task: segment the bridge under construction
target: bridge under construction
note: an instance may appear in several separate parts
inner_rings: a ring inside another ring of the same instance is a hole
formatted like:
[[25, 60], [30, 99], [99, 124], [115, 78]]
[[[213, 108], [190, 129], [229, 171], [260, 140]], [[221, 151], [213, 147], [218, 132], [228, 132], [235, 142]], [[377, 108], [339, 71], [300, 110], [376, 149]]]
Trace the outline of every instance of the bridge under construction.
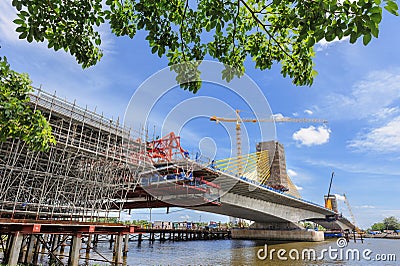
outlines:
[[[5, 262], [12, 264], [22, 260], [18, 252], [10, 252], [27, 244], [28, 251], [37, 247], [31, 243], [38, 243], [43, 234], [58, 235], [61, 231], [40, 231], [46, 228], [70, 228], [64, 234], [71, 237], [70, 257], [79, 257], [69, 265], [78, 265], [82, 234], [115, 234], [118, 238], [115, 249], [121, 251], [123, 236], [134, 231], [127, 226], [115, 227], [103, 223], [119, 219], [120, 212], [125, 209], [167, 207], [180, 207], [227, 215], [252, 220], [257, 228], [281, 230], [299, 228], [299, 221], [314, 221], [332, 229], [353, 228], [352, 224], [332, 210], [302, 199], [287, 173], [283, 146], [276, 141], [260, 142], [255, 153], [219, 160], [211, 160], [198, 154], [192, 156], [180, 146], [180, 138], [172, 133], [158, 140], [148, 140], [145, 132], [134, 131], [123, 126], [118, 119], [112, 120], [38, 89], [30, 98], [30, 104], [33, 109], [41, 111], [50, 123], [57, 143], [47, 152], [30, 151], [22, 140], [10, 139], [0, 144], [0, 234], [8, 235], [4, 256]], [[82, 228], [74, 233], [71, 227]], [[121, 259], [118, 255], [115, 260], [118, 264]], [[59, 224], [52, 227], [48, 222]]]

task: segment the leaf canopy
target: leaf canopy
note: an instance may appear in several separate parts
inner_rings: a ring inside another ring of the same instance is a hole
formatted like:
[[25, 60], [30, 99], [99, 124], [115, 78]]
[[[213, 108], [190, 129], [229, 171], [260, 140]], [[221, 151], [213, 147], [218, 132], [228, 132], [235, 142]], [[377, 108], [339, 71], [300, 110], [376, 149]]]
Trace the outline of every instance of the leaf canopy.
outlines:
[[0, 142], [3, 142], [11, 138], [18, 138], [24, 141], [30, 149], [37, 151], [47, 151], [51, 145], [56, 143], [53, 135], [52, 137], [52, 130], [49, 124], [39, 110], [33, 110], [28, 104], [30, 100], [29, 97], [29, 92], [33, 91], [30, 80], [27, 74], [21, 74], [11, 70], [6, 58], [0, 58]]
[[[395, 0], [350, 0], [229, 0], [160, 0], [156, 1], [144, 0], [106, 0], [104, 6], [102, 0], [89, 0], [83, 1], [61, 0], [44, 1], [40, 0], [13, 0], [12, 4], [19, 10], [18, 18], [13, 21], [18, 25], [19, 37], [27, 42], [48, 40], [48, 47], [56, 50], [65, 49], [85, 68], [97, 64], [103, 53], [100, 48], [101, 38], [97, 27], [107, 22], [115, 35], [133, 38], [138, 30], [145, 30], [151, 53], [167, 57], [170, 65], [202, 60], [211, 57], [225, 64], [228, 68], [221, 74], [225, 80], [230, 81], [233, 77], [242, 75], [245, 71], [244, 63], [247, 58], [251, 58], [255, 63], [255, 67], [262, 70], [269, 69], [276, 63], [281, 63], [281, 75], [290, 77], [295, 85], [311, 85], [316, 74], [313, 68], [314, 45], [324, 39], [329, 42], [336, 39], [350, 38], [350, 43], [354, 43], [361, 37], [365, 46], [379, 35], [379, 25], [382, 19], [382, 7], [392, 14], [398, 16], [398, 6]], [[196, 63], [190, 65], [196, 73], [189, 73], [176, 68], [178, 81], [187, 80], [192, 75], [199, 75]], [[186, 89], [196, 93], [200, 87], [202, 82], [188, 82], [181, 85]]]

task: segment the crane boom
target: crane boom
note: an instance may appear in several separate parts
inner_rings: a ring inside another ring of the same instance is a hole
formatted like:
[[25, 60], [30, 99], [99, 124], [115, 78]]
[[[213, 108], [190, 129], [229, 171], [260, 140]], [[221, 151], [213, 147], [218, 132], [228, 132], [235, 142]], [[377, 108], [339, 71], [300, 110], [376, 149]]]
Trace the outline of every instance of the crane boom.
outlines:
[[328, 120], [312, 118], [314, 119], [304, 118], [291, 118], [287, 117], [279, 118], [256, 119], [251, 119], [243, 118], [239, 119], [227, 118], [212, 116], [211, 115], [210, 120], [210, 121], [221, 122], [219, 121], [226, 122], [233, 122], [237, 123], [250, 122], [256, 123], [257, 122], [284, 122], [305, 123], [309, 123], [307, 122], [314, 123], [327, 123], [327, 121]]
[[345, 194], [343, 194], [345, 200], [344, 200], [346, 204], [352, 220], [353, 225], [355, 226], [355, 229], [359, 234], [361, 231], [356, 224], [356, 222], [355, 217], [353, 213], [349, 202]]
[[239, 114], [241, 111], [236, 109], [235, 114], [236, 112], [236, 118], [228, 118], [213, 116], [210, 117], [210, 121], [215, 121], [216, 123], [223, 122], [232, 122], [236, 123], [236, 139], [237, 157], [241, 157], [241, 123], [248, 122], [256, 123], [259, 122], [283, 122], [306, 123], [327, 123], [327, 120], [322, 119], [310, 118], [312, 119], [306, 118], [298, 118], [280, 117], [276, 117], [257, 119], [245, 118], [241, 118]]

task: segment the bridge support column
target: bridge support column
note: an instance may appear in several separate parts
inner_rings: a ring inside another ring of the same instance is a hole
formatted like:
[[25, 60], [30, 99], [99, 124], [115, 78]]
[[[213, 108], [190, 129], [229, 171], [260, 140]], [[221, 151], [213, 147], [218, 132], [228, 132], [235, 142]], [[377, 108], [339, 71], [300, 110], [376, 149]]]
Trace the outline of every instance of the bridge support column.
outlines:
[[70, 252], [69, 260], [68, 265], [73, 266], [77, 266], [79, 265], [79, 261], [80, 251], [82, 243], [82, 238], [81, 240], [82, 235], [81, 234], [77, 234], [72, 237], [72, 242]]
[[13, 236], [11, 241], [9, 253], [9, 257], [7, 263], [9, 265], [17, 265], [20, 253], [22, 243], [23, 239], [23, 234], [20, 232], [16, 232]]

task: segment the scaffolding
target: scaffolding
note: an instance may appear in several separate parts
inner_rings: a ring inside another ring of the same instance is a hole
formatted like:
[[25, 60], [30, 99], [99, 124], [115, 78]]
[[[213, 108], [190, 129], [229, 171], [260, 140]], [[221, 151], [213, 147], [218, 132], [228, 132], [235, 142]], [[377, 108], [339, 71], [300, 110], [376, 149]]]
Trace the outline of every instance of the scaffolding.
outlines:
[[72, 103], [37, 89], [30, 96], [30, 105], [35, 110], [40, 110], [50, 123], [57, 144], [52, 146], [48, 152], [37, 152], [29, 150], [24, 142], [19, 139], [11, 139], [0, 144], [0, 217], [14, 218], [47, 219], [95, 220], [117, 216], [122, 207], [120, 203], [126, 197], [127, 191], [134, 190], [139, 181], [138, 177], [140, 172], [154, 168], [146, 153], [146, 144], [141, 133], [133, 131], [121, 125], [118, 119], [114, 121]]

